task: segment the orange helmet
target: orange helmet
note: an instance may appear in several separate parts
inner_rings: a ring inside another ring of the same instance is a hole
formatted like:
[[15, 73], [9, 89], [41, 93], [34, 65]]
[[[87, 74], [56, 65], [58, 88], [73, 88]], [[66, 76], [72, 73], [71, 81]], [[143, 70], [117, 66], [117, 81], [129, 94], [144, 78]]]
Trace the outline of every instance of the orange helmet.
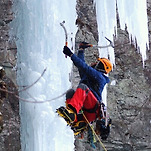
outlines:
[[104, 68], [104, 69], [107, 75], [112, 69], [112, 63], [110, 62], [111, 61], [105, 58], [98, 58], [99, 61], [103, 64]]

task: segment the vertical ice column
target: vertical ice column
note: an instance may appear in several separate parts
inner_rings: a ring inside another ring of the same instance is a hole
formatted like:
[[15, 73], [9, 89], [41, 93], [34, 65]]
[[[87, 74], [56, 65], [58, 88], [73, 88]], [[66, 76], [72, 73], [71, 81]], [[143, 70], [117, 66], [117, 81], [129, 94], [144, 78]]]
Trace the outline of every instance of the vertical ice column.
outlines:
[[132, 0], [134, 1], [128, 0], [117, 0], [117, 4], [119, 13], [120, 19], [121, 28], [123, 29], [125, 28], [125, 24], [127, 25], [128, 31], [131, 37], [131, 35], [132, 35], [134, 42], [136, 37], [137, 41], [138, 48], [142, 56], [142, 58], [143, 62], [146, 58], [146, 45], [150, 46], [149, 45], [148, 32], [148, 27], [147, 10], [147, 1], [145, 0]]
[[[69, 35], [72, 31], [74, 37], [76, 30], [75, 26], [76, 12], [75, 6], [76, 4], [76, 0], [38, 0], [19, 0], [21, 1], [14, 0], [14, 8], [15, 18], [12, 24], [12, 28], [16, 38], [17, 52], [17, 79], [20, 90], [20, 97], [26, 100], [31, 101], [37, 101], [37, 103], [31, 103], [21, 100], [20, 101], [20, 108], [21, 130], [21, 143], [22, 151], [70, 151], [74, 150], [74, 138], [73, 133], [70, 128], [66, 126], [66, 122], [61, 118], [58, 117], [55, 112], [55, 109], [61, 105], [64, 105], [64, 97], [50, 102], [38, 103], [40, 101], [50, 100], [66, 91], [70, 86], [69, 77], [69, 73], [71, 69], [71, 63], [69, 59], [65, 59], [64, 54], [63, 56], [62, 51], [65, 41], [65, 37], [64, 32], [59, 23], [65, 20], [65, 24]], [[28, 89], [21, 91], [23, 87], [30, 86]], [[69, 47], [71, 46], [69, 41]], [[38, 78], [39, 80], [35, 82]], [[44, 72], [44, 75], [41, 74]]]

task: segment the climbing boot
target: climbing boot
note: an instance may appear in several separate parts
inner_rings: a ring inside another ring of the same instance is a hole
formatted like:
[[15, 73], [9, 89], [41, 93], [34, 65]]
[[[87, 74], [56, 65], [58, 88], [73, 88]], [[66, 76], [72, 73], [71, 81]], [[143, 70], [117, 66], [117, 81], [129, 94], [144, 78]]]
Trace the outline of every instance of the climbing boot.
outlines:
[[74, 132], [74, 135], [78, 135], [79, 134], [85, 130], [87, 129], [87, 123], [84, 121], [80, 121], [73, 123], [71, 127], [71, 128]]
[[64, 118], [66, 122], [70, 125], [76, 120], [76, 115], [75, 111], [74, 113], [72, 109], [68, 108], [66, 108], [62, 106], [63, 107], [58, 108], [56, 111], [60, 116]]

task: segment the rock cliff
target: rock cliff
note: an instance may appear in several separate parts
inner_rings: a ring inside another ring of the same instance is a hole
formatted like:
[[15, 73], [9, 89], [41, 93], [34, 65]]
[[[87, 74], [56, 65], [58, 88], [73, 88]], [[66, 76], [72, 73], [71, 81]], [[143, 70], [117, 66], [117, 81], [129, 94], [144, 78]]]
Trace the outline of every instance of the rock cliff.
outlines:
[[[108, 93], [107, 97], [108, 103], [108, 111], [113, 121], [112, 124], [111, 134], [107, 141], [103, 142], [109, 151], [147, 151], [151, 150], [151, 142], [150, 144], [151, 136], [151, 124], [150, 120], [151, 112], [150, 114], [151, 106], [151, 97], [150, 93], [151, 89], [150, 83], [151, 81], [150, 67], [151, 63], [150, 58], [151, 53], [149, 49], [147, 52], [148, 59], [145, 62], [143, 66], [142, 58], [140, 54], [136, 49], [133, 44], [130, 44], [129, 34], [127, 28], [123, 29], [120, 28], [120, 13], [117, 19], [117, 35], [114, 35], [115, 51], [115, 62], [116, 66], [113, 71], [109, 75], [111, 82], [107, 87]], [[92, 2], [82, 1], [77, 1], [77, 6], [78, 18], [88, 22], [82, 23], [83, 27], [79, 26], [76, 39], [84, 36], [83, 40], [89, 40], [88, 42], [95, 42], [90, 40], [91, 39], [95, 39], [96, 44], [98, 40], [96, 35], [97, 31], [96, 29], [97, 25], [96, 22], [95, 9], [96, 8], [92, 9]], [[81, 151], [94, 150], [88, 146], [88, 144], [83, 145], [84, 143], [80, 140], [77, 139], [75, 145], [76, 143], [76, 151]], [[148, 14], [149, 36], [150, 38], [150, 32], [151, 28], [150, 24], [151, 14], [151, 1], [149, 0], [147, 1], [148, 11], [147, 9]], [[86, 58], [87, 62], [93, 62], [93, 57], [89, 58], [93, 54], [92, 50], [88, 50], [89, 54], [86, 54]], [[99, 142], [97, 145], [97, 150], [100, 150]], [[89, 30], [89, 39], [88, 39], [86, 34]], [[90, 25], [96, 25], [95, 27]]]
[[[9, 24], [12, 20], [13, 18], [13, 14], [11, 9], [12, 7], [12, 1], [10, 0], [1, 0], [0, 3], [0, 36], [1, 34], [0, 41], [0, 66], [3, 66], [5, 70], [6, 74], [2, 79], [6, 84], [8, 91], [12, 92], [17, 95], [16, 79], [16, 77], [15, 70], [12, 68], [15, 67], [16, 58], [16, 54], [17, 50], [14, 42], [9, 41], [9, 28], [10, 30]], [[19, 151], [20, 149], [19, 123], [19, 108], [18, 99], [15, 98], [14, 95], [8, 94], [8, 97], [4, 100], [3, 101], [2, 107], [0, 108], [0, 112], [2, 112], [3, 120], [3, 130], [0, 135], [0, 151]]]

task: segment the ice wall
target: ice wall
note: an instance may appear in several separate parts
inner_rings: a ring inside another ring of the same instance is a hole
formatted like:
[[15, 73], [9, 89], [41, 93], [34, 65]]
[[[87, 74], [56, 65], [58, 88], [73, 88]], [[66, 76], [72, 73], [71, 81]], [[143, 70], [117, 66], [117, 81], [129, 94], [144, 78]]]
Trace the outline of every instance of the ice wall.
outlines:
[[117, 4], [120, 18], [121, 28], [124, 29], [126, 24], [128, 28], [128, 32], [129, 32], [131, 37], [131, 34], [135, 43], [135, 38], [136, 36], [138, 47], [138, 49], [142, 56], [143, 62], [146, 58], [147, 60], [146, 51], [146, 45], [149, 46], [148, 31], [148, 27], [147, 10], [147, 1], [145, 0], [117, 0]]
[[[98, 23], [99, 39], [99, 45], [106, 45], [108, 44], [104, 37], [108, 37], [109, 39], [113, 40], [114, 29], [116, 26], [116, 2], [117, 4], [118, 10], [120, 18], [121, 29], [125, 30], [125, 25], [127, 25], [128, 31], [130, 35], [130, 39], [132, 34], [132, 37], [135, 44], [135, 37], [137, 40], [137, 46], [138, 52], [140, 52], [142, 56], [142, 58], [143, 62], [146, 58], [147, 60], [146, 52], [146, 48], [149, 44], [148, 33], [148, 28], [147, 9], [147, 1], [145, 0], [112, 0], [114, 1], [106, 0], [101, 0], [103, 1], [97, 0], [93, 0], [96, 5], [97, 19]], [[114, 58], [114, 52], [112, 48], [108, 48], [106, 49], [100, 50], [100, 56], [105, 57], [109, 55], [112, 63], [115, 63]]]
[[[66, 122], [55, 113], [55, 109], [61, 105], [64, 105], [65, 97], [51, 101], [43, 103], [38, 103], [40, 101], [50, 100], [66, 91], [70, 86], [69, 78], [69, 74], [71, 70], [71, 64], [70, 59], [66, 59], [62, 52], [63, 47], [65, 43], [65, 35], [60, 23], [65, 19], [65, 25], [67, 29], [68, 34], [74, 37], [76, 30], [75, 24], [76, 14], [75, 6], [76, 4], [76, 0], [29, 0], [14, 0], [14, 10], [15, 18], [11, 25], [13, 33], [12, 36], [16, 40], [17, 50], [17, 80], [20, 92], [20, 97], [24, 99], [24, 101], [20, 99], [20, 107], [21, 129], [21, 143], [22, 151], [70, 151], [74, 150], [74, 137], [73, 133], [69, 127], [67, 127]], [[31, 101], [37, 101], [37, 103], [30, 103], [26, 102], [26, 100]], [[25, 86], [29, 86], [29, 88], [22, 91], [23, 87], [27, 87]], [[69, 45], [71, 48], [71, 44], [69, 41]], [[35, 82], [38, 78], [39, 80]], [[44, 72], [44, 75], [41, 74]]]
[[[96, 0], [96, 8], [98, 28], [99, 36], [99, 40], [98, 45], [103, 46], [109, 45], [109, 42], [104, 38], [106, 37], [112, 41], [113, 41], [114, 28], [116, 25], [116, 1], [114, 0], [105, 0], [99, 1], [101, 0]], [[109, 48], [103, 48], [99, 50], [100, 56], [100, 57], [104, 57], [108, 58], [108, 55], [110, 60], [113, 64], [115, 64], [114, 49], [111, 47], [107, 47]]]
[[[98, 26], [99, 36], [99, 40], [98, 45], [103, 46], [107, 45], [110, 43], [104, 38], [106, 37], [112, 41], [113, 41], [113, 35], [115, 31], [115, 27], [117, 27], [116, 22], [116, 3], [118, 8], [120, 19], [121, 29], [125, 30], [125, 24], [127, 25], [128, 31], [130, 35], [131, 38], [131, 34], [135, 43], [135, 37], [137, 40], [138, 52], [140, 52], [142, 56], [143, 64], [146, 57], [146, 46], [149, 42], [148, 38], [147, 11], [147, 6], [146, 8], [147, 3], [146, 0], [100, 0], [94, 0], [94, 4], [96, 7], [97, 20]], [[110, 61], [115, 65], [115, 62], [114, 49], [110, 47], [108, 48], [99, 49], [100, 57], [109, 57]], [[106, 97], [107, 93], [106, 89], [104, 89], [103, 94], [103, 99], [105, 104], [107, 104]]]

